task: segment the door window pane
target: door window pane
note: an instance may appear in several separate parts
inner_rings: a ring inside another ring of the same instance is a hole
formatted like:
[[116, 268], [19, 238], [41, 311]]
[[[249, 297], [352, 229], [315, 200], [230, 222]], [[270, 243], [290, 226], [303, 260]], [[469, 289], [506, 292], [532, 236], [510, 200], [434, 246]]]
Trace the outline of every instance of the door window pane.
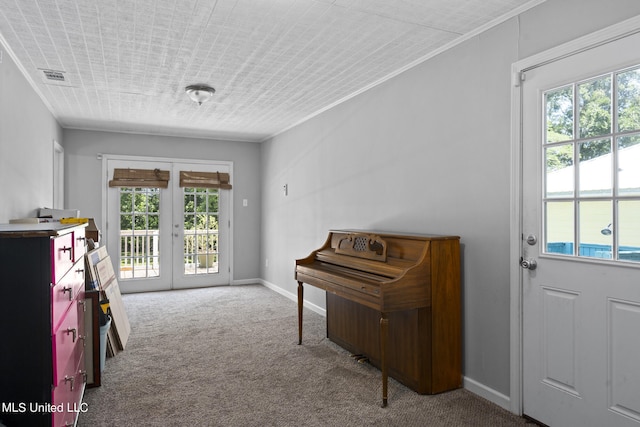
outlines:
[[120, 279], [127, 279], [156, 277], [160, 276], [159, 253], [159, 244], [160, 240], [159, 229], [160, 220], [159, 216], [160, 188], [135, 188], [123, 187], [119, 189], [120, 209], [120, 222], [119, 227], [120, 233], [120, 268], [119, 275]]
[[640, 135], [619, 137], [617, 141], [618, 147], [618, 194], [622, 196], [640, 196]]
[[636, 69], [617, 74], [617, 110], [618, 130], [619, 132], [640, 130], [640, 69]]
[[560, 142], [573, 139], [574, 118], [573, 95], [573, 85], [555, 90], [546, 93], [546, 143]]
[[547, 202], [545, 210], [545, 232], [546, 252], [569, 255], [574, 255], [574, 206], [573, 202]]
[[610, 139], [601, 139], [583, 142], [579, 144], [579, 193], [581, 197], [606, 196], [612, 195], [612, 167], [611, 144]]
[[613, 236], [609, 228], [612, 222], [612, 205], [611, 201], [584, 201], [579, 204], [580, 230], [579, 247], [579, 255], [586, 257], [612, 259], [612, 254]]
[[217, 189], [197, 188], [184, 187], [184, 211], [183, 215], [184, 227], [184, 274], [189, 275], [218, 273], [218, 232], [219, 226], [218, 205], [219, 193]]
[[620, 201], [618, 205], [618, 226], [617, 235], [619, 243], [618, 248], [618, 259], [626, 261], [640, 262], [640, 200], [632, 201]]
[[604, 135], [611, 133], [611, 76], [604, 76], [578, 85], [579, 125], [579, 138], [589, 138]]
[[550, 147], [545, 149], [546, 176], [545, 182], [546, 188], [546, 197], [550, 198], [565, 197], [572, 197], [574, 193], [574, 187], [573, 148], [573, 144], [562, 144], [562, 145]]
[[640, 262], [640, 150], [640, 65], [550, 90], [544, 94], [545, 112], [544, 124], [545, 132], [541, 142], [544, 175], [542, 203], [544, 207], [544, 249], [545, 253], [601, 259]]

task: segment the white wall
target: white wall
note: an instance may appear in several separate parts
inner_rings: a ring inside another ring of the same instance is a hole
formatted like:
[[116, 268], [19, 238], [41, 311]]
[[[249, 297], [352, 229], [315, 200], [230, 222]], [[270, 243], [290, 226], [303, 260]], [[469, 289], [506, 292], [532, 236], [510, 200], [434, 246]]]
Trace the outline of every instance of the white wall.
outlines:
[[2, 44], [0, 44], [1, 57], [0, 68], [0, 223], [7, 223], [8, 219], [35, 216], [39, 207], [53, 207], [53, 140], [61, 142], [62, 130], [53, 116], [22, 74]]
[[[95, 218], [98, 225], [102, 224], [102, 161], [97, 159], [98, 153], [107, 154], [168, 158], [233, 161], [233, 175], [232, 179], [234, 199], [233, 216], [232, 222], [234, 231], [234, 280], [249, 280], [259, 278], [259, 246], [261, 202], [259, 181], [260, 177], [260, 147], [256, 143], [220, 141], [213, 140], [104, 132], [66, 129], [64, 133], [64, 139], [66, 167], [66, 192], [67, 206], [80, 210], [82, 216]], [[243, 198], [248, 200], [248, 206], [244, 207], [242, 203]]]
[[[464, 357], [464, 374], [467, 379], [487, 388], [498, 400], [509, 396], [510, 368], [510, 302], [509, 263], [518, 261], [509, 259], [510, 171], [511, 64], [525, 57], [640, 13], [640, 1], [550, 0], [496, 27], [311, 120], [262, 144], [263, 198], [261, 267], [264, 280], [286, 293], [295, 294], [297, 284], [294, 280], [295, 259], [303, 257], [320, 246], [331, 228], [352, 228], [460, 235], [462, 246]], [[324, 292], [306, 286], [305, 299], [320, 307], [325, 307]], [[284, 196], [282, 186], [287, 183], [290, 195]]]

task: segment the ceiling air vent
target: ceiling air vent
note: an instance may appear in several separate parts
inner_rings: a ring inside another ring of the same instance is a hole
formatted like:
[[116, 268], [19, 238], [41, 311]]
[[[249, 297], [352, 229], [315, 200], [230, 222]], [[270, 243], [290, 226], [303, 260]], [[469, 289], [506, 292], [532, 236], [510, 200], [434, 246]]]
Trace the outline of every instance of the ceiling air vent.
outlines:
[[60, 71], [50, 70], [42, 70], [44, 74], [46, 79], [54, 81], [63, 82], [65, 81], [64, 72]]

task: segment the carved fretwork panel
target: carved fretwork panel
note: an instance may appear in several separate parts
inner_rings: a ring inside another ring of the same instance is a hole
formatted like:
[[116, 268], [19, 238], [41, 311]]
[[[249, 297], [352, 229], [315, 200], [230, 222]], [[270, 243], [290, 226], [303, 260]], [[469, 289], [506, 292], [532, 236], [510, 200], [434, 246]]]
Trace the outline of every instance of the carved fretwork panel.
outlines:
[[341, 239], [338, 244], [335, 250], [336, 253], [346, 255], [362, 258], [386, 262], [387, 254], [387, 243], [382, 239], [379, 236], [367, 234], [353, 233]]

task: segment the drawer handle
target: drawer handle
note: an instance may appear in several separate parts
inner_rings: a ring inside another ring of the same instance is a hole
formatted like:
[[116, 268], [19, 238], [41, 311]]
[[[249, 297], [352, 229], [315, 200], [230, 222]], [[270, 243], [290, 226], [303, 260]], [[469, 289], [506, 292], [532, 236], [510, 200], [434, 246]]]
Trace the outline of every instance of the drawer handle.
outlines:
[[73, 334], [73, 341], [75, 344], [75, 342], [77, 338], [77, 329], [75, 328], [70, 328], [70, 327], [65, 331], [67, 335], [72, 334]]
[[69, 301], [72, 301], [73, 297], [73, 289], [72, 287], [68, 287], [64, 286], [62, 290], [63, 294], [67, 292], [69, 292]]
[[63, 247], [59, 249], [59, 250], [63, 252], [69, 252], [69, 259], [72, 260], [72, 248], [70, 247]]
[[73, 376], [65, 376], [64, 380], [65, 384], [69, 382], [71, 383], [70, 386], [70, 391], [73, 391], [74, 389], [74, 384], [75, 380]]

